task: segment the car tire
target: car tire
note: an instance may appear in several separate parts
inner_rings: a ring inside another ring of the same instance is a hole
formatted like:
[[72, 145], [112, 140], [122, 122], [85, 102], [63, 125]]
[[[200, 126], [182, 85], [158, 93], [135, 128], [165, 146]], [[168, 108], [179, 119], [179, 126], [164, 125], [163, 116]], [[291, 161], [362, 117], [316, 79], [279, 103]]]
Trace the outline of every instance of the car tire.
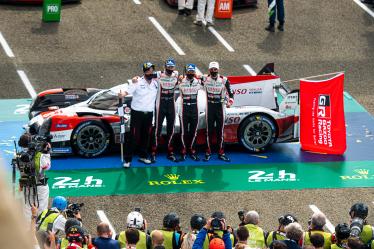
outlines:
[[266, 150], [271, 144], [275, 142], [276, 138], [276, 127], [273, 120], [267, 116], [262, 114], [254, 114], [245, 119], [240, 126], [238, 134], [238, 139], [243, 146], [250, 151], [258, 153]]
[[107, 127], [103, 123], [99, 121], [88, 121], [80, 124], [72, 133], [71, 141], [73, 150], [78, 155], [87, 158], [91, 158], [99, 156], [105, 153], [109, 149], [111, 140], [111, 134]]

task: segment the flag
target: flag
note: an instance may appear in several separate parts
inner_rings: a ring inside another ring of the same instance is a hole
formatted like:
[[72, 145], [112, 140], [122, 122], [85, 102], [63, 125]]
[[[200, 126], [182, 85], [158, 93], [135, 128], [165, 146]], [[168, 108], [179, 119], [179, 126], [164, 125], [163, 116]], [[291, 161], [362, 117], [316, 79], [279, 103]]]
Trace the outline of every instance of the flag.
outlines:
[[300, 80], [300, 141], [302, 149], [314, 152], [332, 154], [344, 154], [346, 147], [346, 134], [344, 110], [343, 93], [344, 74], [342, 73], [330, 79], [319, 81]]

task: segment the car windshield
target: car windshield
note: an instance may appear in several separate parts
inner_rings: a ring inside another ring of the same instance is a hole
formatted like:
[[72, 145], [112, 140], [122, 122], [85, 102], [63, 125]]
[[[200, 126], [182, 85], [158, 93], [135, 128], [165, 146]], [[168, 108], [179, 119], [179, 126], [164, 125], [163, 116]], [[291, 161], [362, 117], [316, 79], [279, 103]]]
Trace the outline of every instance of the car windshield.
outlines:
[[111, 90], [106, 90], [96, 95], [89, 103], [89, 107], [94, 109], [107, 110], [116, 110], [118, 106], [118, 101], [119, 101], [117, 93]]

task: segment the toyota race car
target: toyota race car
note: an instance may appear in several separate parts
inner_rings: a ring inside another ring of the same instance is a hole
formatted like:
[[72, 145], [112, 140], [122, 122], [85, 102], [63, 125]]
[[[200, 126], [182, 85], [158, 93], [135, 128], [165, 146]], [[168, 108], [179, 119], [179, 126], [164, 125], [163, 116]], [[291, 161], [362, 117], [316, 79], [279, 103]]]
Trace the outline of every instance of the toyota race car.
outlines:
[[[226, 143], [240, 143], [251, 152], [259, 152], [263, 151], [274, 142], [288, 142], [298, 140], [299, 100], [299, 90], [291, 91], [281, 82], [279, 77], [274, 75], [259, 75], [257, 76], [228, 76], [235, 98], [234, 105], [230, 108], [226, 108], [224, 139]], [[118, 96], [119, 90], [127, 90], [128, 84], [123, 84], [109, 89], [99, 90], [86, 100], [64, 108], [49, 105], [49, 110], [41, 112], [30, 120], [27, 128], [29, 132], [51, 137], [52, 155], [67, 154], [75, 154], [85, 157], [94, 157], [104, 154], [112, 146], [120, 143], [120, 118], [117, 111], [119, 101]], [[205, 144], [205, 130], [206, 126], [205, 115], [206, 95], [204, 91], [200, 91], [198, 95], [199, 123], [197, 144]], [[127, 106], [124, 111], [126, 125], [130, 123], [131, 116], [130, 112], [131, 96], [126, 96], [125, 101]], [[178, 135], [180, 131], [180, 125], [179, 116], [176, 114], [175, 131]], [[179, 96], [176, 101], [176, 111], [179, 115], [181, 102]], [[162, 133], [166, 135], [166, 120]], [[63, 95], [71, 100], [72, 94]], [[44, 92], [40, 94], [45, 98], [48, 94]], [[54, 91], [50, 91], [50, 96], [56, 94]]]

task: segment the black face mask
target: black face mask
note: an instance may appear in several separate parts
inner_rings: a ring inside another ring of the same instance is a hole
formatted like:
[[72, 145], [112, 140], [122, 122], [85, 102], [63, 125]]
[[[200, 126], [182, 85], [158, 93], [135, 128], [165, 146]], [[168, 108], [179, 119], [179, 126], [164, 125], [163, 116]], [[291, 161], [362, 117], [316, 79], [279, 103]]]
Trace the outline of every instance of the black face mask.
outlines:
[[218, 72], [210, 72], [210, 75], [214, 78], [218, 76]]
[[174, 70], [167, 69], [165, 70], [168, 75], [171, 75], [172, 74]]
[[193, 79], [195, 75], [193, 74], [186, 74], [187, 78], [189, 79]]
[[153, 79], [153, 75], [152, 74], [148, 75], [147, 74], [143, 76], [148, 80], [152, 80]]

